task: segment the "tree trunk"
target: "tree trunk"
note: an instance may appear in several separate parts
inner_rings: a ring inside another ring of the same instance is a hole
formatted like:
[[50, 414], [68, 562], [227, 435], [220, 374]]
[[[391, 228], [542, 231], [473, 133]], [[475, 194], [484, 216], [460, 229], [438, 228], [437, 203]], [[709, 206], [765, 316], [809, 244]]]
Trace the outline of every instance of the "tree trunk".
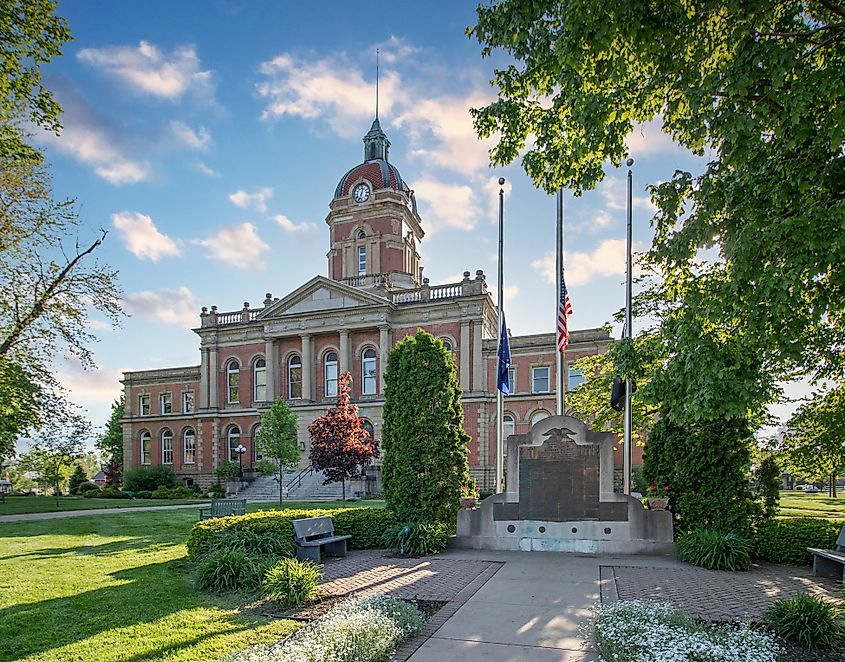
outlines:
[[345, 503], [346, 500], [345, 483], [345, 479], [346, 478], [342, 479], [342, 499]]
[[280, 461], [279, 470], [279, 504], [281, 508], [283, 501], [283, 476], [284, 478], [283, 466]]

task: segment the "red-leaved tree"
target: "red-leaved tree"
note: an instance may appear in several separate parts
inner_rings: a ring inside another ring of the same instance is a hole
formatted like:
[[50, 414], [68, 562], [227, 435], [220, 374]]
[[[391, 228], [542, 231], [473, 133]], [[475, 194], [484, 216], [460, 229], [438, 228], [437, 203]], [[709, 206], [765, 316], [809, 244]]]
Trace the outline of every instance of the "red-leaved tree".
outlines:
[[338, 397], [336, 405], [314, 421], [309, 427], [311, 440], [310, 461], [315, 469], [323, 471], [325, 476], [324, 484], [335, 482], [342, 482], [343, 501], [346, 499], [345, 481], [359, 475], [373, 457], [379, 457], [379, 445], [362, 426], [362, 422], [358, 415], [358, 406], [350, 402], [351, 376], [348, 371], [341, 374], [338, 381]]

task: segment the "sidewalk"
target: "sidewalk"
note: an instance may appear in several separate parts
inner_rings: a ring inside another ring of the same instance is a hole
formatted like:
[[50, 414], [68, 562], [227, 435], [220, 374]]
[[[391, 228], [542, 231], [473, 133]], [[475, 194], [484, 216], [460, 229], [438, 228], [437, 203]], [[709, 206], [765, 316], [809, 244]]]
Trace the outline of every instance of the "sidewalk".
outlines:
[[27, 521], [51, 519], [67, 517], [74, 517], [107, 514], [116, 514], [138, 512], [183, 509], [192, 508], [196, 509], [200, 508], [203, 504], [199, 503], [187, 504], [117, 508], [90, 509], [82, 510], [74, 510], [54, 512], [26, 513], [0, 516], [0, 523], [4, 522]]

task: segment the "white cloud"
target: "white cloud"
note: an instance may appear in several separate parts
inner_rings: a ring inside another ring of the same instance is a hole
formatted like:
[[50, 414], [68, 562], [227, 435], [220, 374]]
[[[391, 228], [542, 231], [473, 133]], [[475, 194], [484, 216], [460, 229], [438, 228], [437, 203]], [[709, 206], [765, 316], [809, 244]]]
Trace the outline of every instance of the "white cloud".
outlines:
[[99, 331], [108, 332], [113, 331], [115, 327], [111, 323], [104, 321], [100, 320], [88, 319], [85, 324], [88, 328], [94, 331]]
[[67, 363], [67, 369], [60, 369], [57, 373], [57, 379], [67, 390], [71, 401], [78, 405], [95, 404], [114, 401], [119, 398], [123, 390], [123, 386], [120, 382], [123, 376], [122, 371], [118, 370], [106, 370], [99, 368], [92, 370], [84, 370], [76, 363]]
[[208, 248], [211, 253], [210, 257], [244, 270], [257, 270], [261, 271], [265, 270], [264, 256], [271, 248], [257, 234], [255, 226], [251, 223], [244, 223], [239, 225], [221, 229], [215, 235], [203, 240], [192, 240], [196, 244]]
[[137, 183], [149, 179], [151, 175], [148, 165], [127, 161], [121, 161], [107, 165], [101, 166], [95, 168], [95, 173], [110, 183], [116, 185], [128, 183]]
[[626, 138], [625, 142], [630, 155], [635, 158], [655, 154], [678, 153], [690, 153], [686, 148], [674, 142], [671, 136], [662, 130], [662, 119], [652, 121], [635, 126]]
[[[565, 279], [568, 287], [584, 285], [598, 278], [612, 276], [624, 276], [626, 269], [626, 241], [621, 239], [611, 239], [603, 241], [591, 252], [567, 251], [565, 255]], [[546, 252], [541, 258], [532, 261], [531, 266], [545, 281], [551, 284], [555, 284], [555, 251]], [[643, 246], [635, 243], [634, 252], [641, 251]], [[635, 257], [635, 275], [640, 273]]]
[[162, 52], [156, 46], [142, 40], [137, 47], [129, 46], [114, 46], [97, 49], [93, 48], [82, 49], [77, 55], [79, 59], [127, 85], [136, 92], [171, 100], [177, 100], [189, 93], [203, 99], [211, 100], [213, 93], [213, 78], [212, 71], [202, 69], [194, 46], [180, 46], [168, 55]]
[[239, 190], [228, 196], [230, 201], [237, 206], [245, 209], [252, 208], [261, 213], [266, 213], [268, 208], [266, 201], [273, 196], [273, 189], [267, 187], [258, 189], [253, 193], [248, 193], [244, 190]]
[[150, 216], [136, 212], [125, 211], [112, 214], [112, 221], [114, 226], [120, 234], [127, 249], [140, 259], [146, 259], [155, 262], [166, 256], [175, 256], [181, 254], [181, 249], [166, 235], [159, 232]]
[[414, 185], [415, 193], [421, 209], [421, 215], [426, 218], [426, 230], [430, 235], [445, 228], [452, 228], [469, 231], [476, 226], [479, 211], [472, 188], [466, 185], [447, 184], [430, 178], [417, 181]]
[[166, 289], [155, 291], [144, 291], [128, 294], [124, 299], [127, 310], [134, 315], [178, 326], [182, 328], [188, 328], [199, 325], [199, 313], [200, 307], [189, 288], [182, 286], [178, 290]]
[[207, 150], [211, 142], [211, 134], [205, 127], [201, 127], [196, 131], [183, 122], [179, 121], [170, 121], [170, 127], [173, 137], [184, 145], [191, 149], [202, 151]]
[[288, 218], [287, 216], [279, 214], [274, 216], [274, 219], [283, 230], [294, 233], [299, 232], [309, 232], [316, 229], [313, 223], [295, 223]]
[[195, 165], [195, 169], [199, 172], [209, 177], [220, 178], [221, 174], [211, 168], [202, 161], [198, 161]]
[[[609, 209], [616, 210], [627, 210], [627, 183], [624, 178], [608, 177], [597, 186], [597, 190], [604, 199], [606, 205]], [[649, 196], [645, 195], [634, 195], [632, 197], [632, 208], [645, 210], [652, 214], [657, 211], [657, 207], [652, 202]]]

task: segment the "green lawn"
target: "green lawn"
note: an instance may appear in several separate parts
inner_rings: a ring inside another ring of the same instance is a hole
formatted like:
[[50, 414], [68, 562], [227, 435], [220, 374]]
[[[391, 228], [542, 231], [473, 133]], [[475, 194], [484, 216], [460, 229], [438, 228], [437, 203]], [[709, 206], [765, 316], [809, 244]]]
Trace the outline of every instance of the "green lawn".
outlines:
[[785, 517], [819, 517], [831, 519], [845, 519], [845, 496], [829, 497], [824, 493], [812, 494], [794, 490], [781, 490], [780, 495], [780, 508], [779, 515]]
[[[194, 662], [216, 660], [223, 654], [255, 643], [276, 641], [298, 626], [293, 621], [268, 619], [241, 613], [239, 596], [213, 596], [196, 591], [191, 582], [184, 541], [198, 514], [193, 509], [112, 514], [106, 517], [87, 516], [0, 524], [0, 662], [19, 660], [33, 662], [177, 660]], [[291, 503], [292, 507], [329, 507], [336, 504]], [[383, 503], [367, 501], [354, 504], [378, 508]], [[250, 511], [258, 510], [266, 504], [250, 504]]]
[[198, 503], [207, 503], [208, 501], [185, 499], [102, 499], [71, 496], [59, 498], [59, 505], [57, 509], [55, 497], [35, 496], [7, 496], [4, 503], [0, 503], [0, 515], [95, 509], [128, 508], [147, 506], [172, 505]]

